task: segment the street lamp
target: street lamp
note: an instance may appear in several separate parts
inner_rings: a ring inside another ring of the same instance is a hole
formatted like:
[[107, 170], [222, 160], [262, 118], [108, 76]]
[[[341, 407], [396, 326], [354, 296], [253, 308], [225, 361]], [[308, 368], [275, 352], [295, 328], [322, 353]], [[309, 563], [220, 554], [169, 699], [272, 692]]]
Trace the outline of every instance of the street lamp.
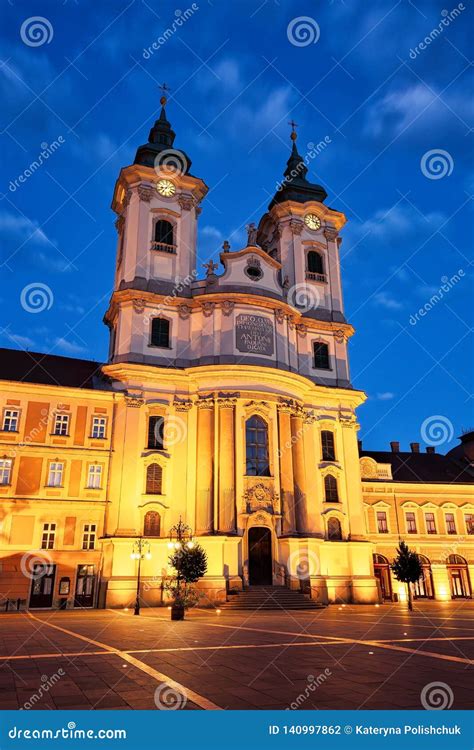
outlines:
[[140, 588], [141, 566], [141, 561], [144, 559], [150, 560], [152, 556], [150, 549], [150, 543], [141, 537], [134, 541], [131, 555], [130, 556], [132, 560], [138, 560], [137, 588], [136, 593], [136, 598], [134, 610], [134, 615], [140, 615]]
[[192, 529], [182, 521], [180, 516], [179, 522], [170, 529], [168, 548], [178, 550], [184, 547], [191, 549], [195, 546], [192, 536]]

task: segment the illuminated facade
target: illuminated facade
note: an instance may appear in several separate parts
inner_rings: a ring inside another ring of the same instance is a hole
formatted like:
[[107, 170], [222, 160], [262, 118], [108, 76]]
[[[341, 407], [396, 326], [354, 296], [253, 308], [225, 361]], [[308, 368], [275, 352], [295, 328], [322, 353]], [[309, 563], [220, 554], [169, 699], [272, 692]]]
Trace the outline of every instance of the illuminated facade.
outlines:
[[[325, 206], [326, 191], [306, 179], [307, 169], [296, 148], [295, 136], [284, 179], [258, 226], [249, 225], [247, 247], [234, 251], [224, 242], [221, 272], [213, 261], [206, 264], [206, 278], [198, 280], [196, 255], [197, 221], [208, 187], [191, 173], [189, 156], [173, 148], [174, 137], [162, 101], [162, 112], [131, 166], [122, 169], [112, 197], [118, 235], [115, 287], [105, 318], [111, 334], [108, 364], [3, 350], [1, 372], [0, 491], [2, 514], [0, 597], [32, 607], [129, 606], [136, 595], [136, 562], [130, 555], [134, 539], [143, 535], [150, 541], [151, 559], [142, 561], [143, 600], [152, 606], [163, 602], [163, 581], [168, 573], [168, 531], [182, 517], [208, 553], [208, 573], [201, 582], [203, 605], [225, 601], [228, 591], [258, 584], [301, 588], [316, 601], [372, 603], [401, 593], [387, 570], [401, 536], [426, 557], [426, 582], [418, 585], [418, 595], [471, 596], [468, 535], [473, 533], [471, 444], [466, 436], [460, 453], [447, 457], [415, 453], [419, 467], [407, 481], [392, 455], [360, 452], [355, 411], [366, 396], [351, 387], [347, 347], [353, 329], [344, 317], [339, 260], [339, 233], [346, 221], [343, 214]], [[440, 479], [429, 476], [433, 463], [449, 472]]]

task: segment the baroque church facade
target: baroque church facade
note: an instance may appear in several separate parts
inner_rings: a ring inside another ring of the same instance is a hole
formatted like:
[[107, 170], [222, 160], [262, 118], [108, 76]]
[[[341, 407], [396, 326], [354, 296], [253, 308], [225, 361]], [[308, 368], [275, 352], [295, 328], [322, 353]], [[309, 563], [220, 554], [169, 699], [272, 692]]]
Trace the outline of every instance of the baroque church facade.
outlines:
[[354, 331], [344, 314], [339, 256], [344, 214], [325, 206], [325, 188], [310, 182], [292, 131], [292, 148], [283, 179], [258, 227], [249, 224], [247, 246], [236, 251], [224, 242], [219, 265], [208, 261], [204, 280], [197, 271], [197, 223], [208, 186], [192, 174], [190, 157], [174, 148], [175, 135], [167, 118], [163, 97], [161, 113], [131, 165], [121, 169], [112, 198], [118, 236], [114, 289], [104, 320], [111, 332], [108, 364], [3, 349], [0, 370], [0, 470], [1, 540], [0, 597], [7, 607], [128, 607], [136, 597], [137, 561], [131, 556], [135, 540], [145, 538], [149, 553], [141, 566], [141, 599], [150, 606], [164, 604], [171, 528], [182, 518], [208, 553], [208, 571], [200, 583], [203, 606], [224, 603], [230, 593], [255, 585], [295, 588], [318, 602], [374, 603], [404, 597], [388, 566], [402, 537], [423, 556], [424, 574], [414, 594], [427, 598], [470, 597], [474, 560], [470, 538], [474, 531], [474, 435], [469, 432], [451, 454], [421, 453], [416, 443], [406, 454], [393, 442], [391, 452], [365, 452], [358, 440], [357, 410], [366, 396], [351, 386], [347, 344]]

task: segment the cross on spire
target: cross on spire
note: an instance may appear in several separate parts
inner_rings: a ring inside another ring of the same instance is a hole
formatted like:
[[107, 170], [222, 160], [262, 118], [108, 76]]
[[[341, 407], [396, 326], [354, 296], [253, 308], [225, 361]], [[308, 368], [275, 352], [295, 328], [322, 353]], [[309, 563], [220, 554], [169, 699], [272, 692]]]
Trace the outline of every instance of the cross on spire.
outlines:
[[292, 129], [290, 136], [291, 140], [295, 142], [297, 138], [296, 127], [298, 127], [298, 124], [292, 119], [289, 123]]
[[160, 101], [161, 105], [164, 106], [167, 102], [167, 95], [169, 91], [170, 93], [170, 89], [165, 82], [158, 86], [162, 94]]

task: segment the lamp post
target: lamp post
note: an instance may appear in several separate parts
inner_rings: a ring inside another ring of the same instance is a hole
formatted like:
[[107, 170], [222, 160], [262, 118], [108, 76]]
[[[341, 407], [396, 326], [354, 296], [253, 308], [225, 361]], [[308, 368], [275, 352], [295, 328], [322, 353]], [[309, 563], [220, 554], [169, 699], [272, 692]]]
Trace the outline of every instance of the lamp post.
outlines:
[[136, 599], [134, 609], [134, 615], [140, 615], [140, 589], [141, 567], [141, 562], [144, 558], [148, 560], [152, 557], [150, 549], [150, 543], [141, 537], [134, 541], [131, 555], [130, 556], [132, 560], [138, 560], [137, 586], [136, 595]]

